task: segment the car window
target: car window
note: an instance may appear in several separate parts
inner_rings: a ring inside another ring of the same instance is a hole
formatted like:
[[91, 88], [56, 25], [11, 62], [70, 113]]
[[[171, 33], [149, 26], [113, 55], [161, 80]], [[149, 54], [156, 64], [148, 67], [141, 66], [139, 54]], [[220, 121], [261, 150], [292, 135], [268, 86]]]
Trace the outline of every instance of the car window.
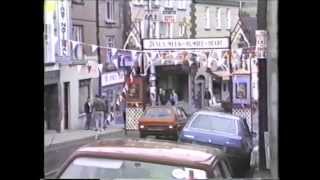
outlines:
[[151, 118], [169, 118], [173, 116], [170, 110], [168, 109], [162, 109], [158, 108], [160, 109], [151, 109], [147, 110], [147, 111], [144, 116], [144, 117]]
[[229, 169], [228, 166], [227, 166], [225, 161], [221, 161], [220, 163], [222, 171], [223, 169], [224, 178], [231, 178], [232, 177]]
[[231, 119], [218, 117], [210, 115], [202, 114], [197, 115], [190, 125], [191, 128], [194, 128], [206, 130], [212, 131], [210, 130], [225, 132], [225, 133], [229, 133], [236, 134], [236, 129], [235, 120]]
[[244, 136], [249, 136], [250, 135], [250, 131], [246, 121], [245, 119], [241, 119], [241, 123], [240, 123], [243, 128], [242, 131]]
[[223, 175], [222, 174], [220, 165], [219, 164], [221, 163], [216, 164], [216, 165], [213, 170], [214, 179], [215, 178], [223, 178]]
[[131, 178], [138, 179], [142, 178], [147, 179], [187, 179], [191, 176], [196, 179], [207, 179], [207, 175], [206, 171], [199, 169], [195, 169], [186, 167], [172, 166], [168, 165], [151, 163], [135, 161], [119, 160], [112, 159], [92, 158], [81, 157], [73, 161], [65, 170], [60, 178], [66, 179], [69, 178], [75, 178], [88, 179], [92, 178], [105, 179], [122, 179]]

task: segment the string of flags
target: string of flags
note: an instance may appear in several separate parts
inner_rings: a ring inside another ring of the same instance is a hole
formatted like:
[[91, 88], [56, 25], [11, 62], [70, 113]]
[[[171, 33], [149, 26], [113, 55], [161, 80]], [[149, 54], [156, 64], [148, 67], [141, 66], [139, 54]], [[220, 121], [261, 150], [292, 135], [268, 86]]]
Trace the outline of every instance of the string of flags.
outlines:
[[[90, 61], [85, 65], [89, 68], [96, 65], [101, 74], [103, 69], [103, 64], [106, 62], [113, 63], [117, 69], [121, 67], [129, 67], [130, 69], [127, 82], [125, 82], [121, 92], [120, 92], [115, 104], [119, 105], [121, 101], [125, 99], [128, 91], [128, 85], [133, 82], [133, 79], [136, 74], [136, 67], [142, 67], [142, 60], [144, 60], [144, 64], [145, 72], [142, 76], [147, 76], [147, 69], [153, 65], [170, 65], [187, 64], [190, 66], [195, 62], [199, 63], [203, 67], [211, 68], [213, 71], [220, 70], [225, 71], [229, 71], [229, 57], [231, 53], [231, 62], [233, 66], [244, 59], [253, 58], [255, 57], [254, 51], [252, 47], [247, 49], [241, 49], [235, 50], [230, 53], [230, 49], [221, 49], [199, 50], [146, 50], [124, 49], [102, 46], [98, 46], [94, 44], [90, 44], [82, 42], [70, 40], [60, 40], [66, 42], [63, 42], [71, 45], [71, 49], [74, 53], [79, 47], [86, 46], [91, 47], [91, 53], [97, 53], [98, 47], [101, 51], [103, 49], [107, 50], [106, 53], [106, 59], [100, 64], [91, 64], [94, 62]], [[79, 73], [82, 66], [78, 64], [77, 69]], [[53, 39], [54, 43], [58, 43], [58, 39]]]

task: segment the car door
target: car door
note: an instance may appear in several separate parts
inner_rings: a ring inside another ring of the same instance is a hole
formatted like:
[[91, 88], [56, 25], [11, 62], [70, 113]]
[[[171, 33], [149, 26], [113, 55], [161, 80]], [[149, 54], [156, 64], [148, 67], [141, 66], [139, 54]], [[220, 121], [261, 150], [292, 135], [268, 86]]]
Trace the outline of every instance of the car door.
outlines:
[[250, 152], [251, 152], [253, 146], [252, 141], [252, 135], [251, 137], [250, 132], [246, 119], [243, 119], [242, 117], [240, 124], [241, 124], [240, 128], [241, 126], [242, 137], [243, 135], [245, 147], [245, 151], [249, 153]]
[[184, 126], [183, 121], [183, 117], [179, 108], [175, 108], [176, 119], [177, 123], [177, 127], [178, 131], [181, 131]]
[[188, 118], [187, 114], [184, 110], [183, 108], [179, 107], [179, 109], [181, 113], [182, 122], [183, 128], [187, 122]]

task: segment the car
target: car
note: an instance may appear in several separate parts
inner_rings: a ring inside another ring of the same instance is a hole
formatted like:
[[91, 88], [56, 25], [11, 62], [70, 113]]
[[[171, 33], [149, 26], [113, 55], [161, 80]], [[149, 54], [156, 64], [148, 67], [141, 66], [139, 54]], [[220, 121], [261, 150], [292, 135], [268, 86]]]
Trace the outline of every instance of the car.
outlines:
[[203, 110], [194, 113], [180, 133], [179, 142], [199, 144], [218, 148], [223, 150], [230, 155], [229, 158], [235, 173], [240, 176], [248, 170], [250, 169], [250, 164], [251, 152], [253, 148], [253, 138], [256, 134], [250, 131], [247, 123], [245, 119], [226, 113], [222, 112], [218, 112]]
[[56, 177], [58, 179], [67, 179], [71, 178], [76, 179], [89, 179], [93, 178], [100, 179], [158, 179], [197, 179], [220, 178], [232, 178], [233, 174], [229, 163], [224, 152], [218, 149], [199, 146], [200, 145], [191, 146], [187, 144], [179, 144], [175, 142], [171, 142], [162, 140], [150, 139], [131, 138], [129, 139], [113, 139], [101, 140], [78, 149], [68, 158], [60, 168]]
[[139, 118], [138, 123], [139, 130], [140, 134], [140, 137], [143, 138], [149, 135], [160, 136], [172, 137], [176, 140], [177, 139], [180, 132], [186, 123], [187, 121], [187, 115], [184, 110], [180, 107], [170, 106], [154, 106], [146, 109], [145, 113]]

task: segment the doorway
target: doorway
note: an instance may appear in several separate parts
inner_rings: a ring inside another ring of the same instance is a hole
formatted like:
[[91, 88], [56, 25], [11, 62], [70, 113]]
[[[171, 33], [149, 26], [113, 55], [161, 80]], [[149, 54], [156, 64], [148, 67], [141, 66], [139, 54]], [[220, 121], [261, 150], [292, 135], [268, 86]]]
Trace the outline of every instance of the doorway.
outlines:
[[69, 95], [70, 83], [68, 82], [64, 82], [64, 129], [69, 129]]
[[199, 109], [201, 109], [203, 107], [204, 103], [204, 98], [205, 82], [205, 77], [202, 75], [201, 75], [197, 77], [196, 81], [197, 87], [196, 98], [198, 103], [197, 104]]

